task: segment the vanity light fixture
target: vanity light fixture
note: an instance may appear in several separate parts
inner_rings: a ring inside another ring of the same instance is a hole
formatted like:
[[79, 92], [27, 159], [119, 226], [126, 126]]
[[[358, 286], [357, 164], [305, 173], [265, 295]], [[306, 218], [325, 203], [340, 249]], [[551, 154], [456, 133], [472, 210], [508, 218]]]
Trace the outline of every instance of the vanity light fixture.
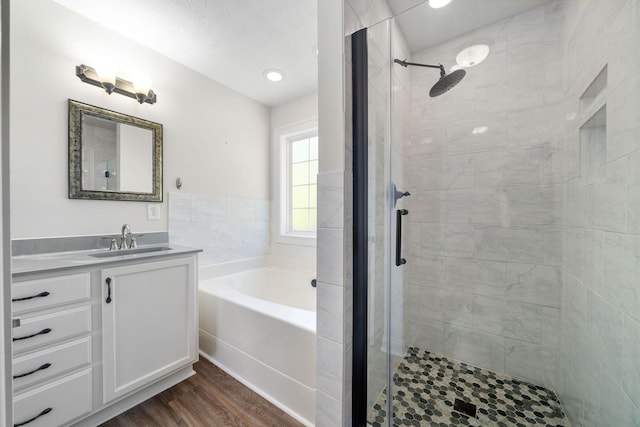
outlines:
[[96, 69], [82, 64], [76, 67], [76, 75], [81, 81], [104, 89], [109, 94], [115, 92], [135, 99], [141, 104], [145, 103], [153, 104], [157, 101], [157, 97], [154, 91], [149, 88], [151, 82], [146, 79], [138, 79], [133, 83], [115, 76], [115, 70], [100, 70], [100, 74]]

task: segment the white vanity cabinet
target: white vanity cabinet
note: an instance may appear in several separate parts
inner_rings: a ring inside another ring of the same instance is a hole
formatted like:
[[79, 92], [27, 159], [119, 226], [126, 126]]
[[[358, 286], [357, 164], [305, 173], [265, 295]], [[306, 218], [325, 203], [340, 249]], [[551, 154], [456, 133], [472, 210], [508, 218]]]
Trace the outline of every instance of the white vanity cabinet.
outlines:
[[13, 328], [13, 378], [14, 400], [14, 426], [43, 427], [62, 425], [92, 412], [92, 354], [91, 350], [92, 312], [89, 272], [15, 281], [12, 287], [12, 315], [20, 319], [20, 326]]
[[197, 252], [193, 250], [186, 253], [99, 262], [68, 270], [63, 273], [36, 271], [14, 277], [12, 284], [12, 314], [21, 324], [13, 329], [13, 355], [14, 425], [31, 427], [82, 426], [96, 426], [192, 375], [192, 366], [197, 360]]
[[110, 268], [101, 271], [102, 289], [103, 392], [104, 404], [109, 402], [197, 360], [196, 299], [196, 287], [194, 257]]

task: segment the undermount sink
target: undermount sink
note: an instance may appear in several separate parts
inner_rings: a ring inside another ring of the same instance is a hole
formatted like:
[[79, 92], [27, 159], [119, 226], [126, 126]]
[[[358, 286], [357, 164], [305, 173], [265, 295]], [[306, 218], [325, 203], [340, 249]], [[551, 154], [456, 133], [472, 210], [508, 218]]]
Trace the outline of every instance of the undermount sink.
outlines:
[[146, 253], [165, 251], [171, 250], [171, 247], [161, 246], [156, 247], [144, 247], [131, 249], [117, 250], [112, 251], [89, 254], [89, 256], [100, 258], [115, 257], [119, 256], [132, 255]]

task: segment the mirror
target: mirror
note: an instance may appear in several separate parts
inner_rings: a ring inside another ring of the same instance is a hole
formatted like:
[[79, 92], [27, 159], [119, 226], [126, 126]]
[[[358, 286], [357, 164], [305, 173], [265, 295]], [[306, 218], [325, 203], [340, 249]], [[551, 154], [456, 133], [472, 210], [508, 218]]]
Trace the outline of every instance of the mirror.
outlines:
[[69, 199], [81, 199], [162, 202], [162, 125], [157, 123], [71, 100], [69, 100]]

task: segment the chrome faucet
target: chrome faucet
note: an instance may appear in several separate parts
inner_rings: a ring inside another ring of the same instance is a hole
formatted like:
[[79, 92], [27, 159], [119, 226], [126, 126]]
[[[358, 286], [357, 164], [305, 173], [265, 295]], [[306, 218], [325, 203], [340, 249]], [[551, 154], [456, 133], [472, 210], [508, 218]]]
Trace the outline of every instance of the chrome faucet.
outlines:
[[121, 239], [121, 243], [119, 249], [122, 250], [130, 248], [127, 242], [127, 236], [131, 234], [130, 225], [128, 224], [123, 224], [122, 228]]

